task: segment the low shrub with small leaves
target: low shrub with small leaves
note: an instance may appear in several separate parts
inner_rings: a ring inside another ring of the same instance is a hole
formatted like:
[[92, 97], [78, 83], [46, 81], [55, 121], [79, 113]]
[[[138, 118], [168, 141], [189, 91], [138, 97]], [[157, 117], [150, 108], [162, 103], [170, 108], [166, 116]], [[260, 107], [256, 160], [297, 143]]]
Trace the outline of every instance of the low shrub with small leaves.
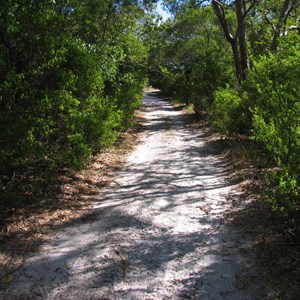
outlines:
[[300, 211], [300, 87], [299, 83], [300, 73], [300, 39], [290, 39], [286, 38], [280, 45], [280, 50], [275, 54], [270, 53], [268, 56], [261, 57], [255, 64], [253, 69], [249, 75], [249, 79], [247, 83], [247, 88], [253, 116], [253, 139], [262, 144], [271, 155], [279, 168], [279, 171], [273, 174], [273, 183], [275, 182], [277, 187], [273, 191], [272, 203], [275, 209], [287, 212], [292, 211]]
[[249, 129], [249, 111], [245, 104], [247, 103], [247, 94], [245, 93], [239, 92], [235, 89], [228, 87], [227, 88], [216, 91], [214, 101], [212, 108], [212, 115], [213, 125], [217, 128], [223, 132], [231, 134], [234, 133], [246, 133]]

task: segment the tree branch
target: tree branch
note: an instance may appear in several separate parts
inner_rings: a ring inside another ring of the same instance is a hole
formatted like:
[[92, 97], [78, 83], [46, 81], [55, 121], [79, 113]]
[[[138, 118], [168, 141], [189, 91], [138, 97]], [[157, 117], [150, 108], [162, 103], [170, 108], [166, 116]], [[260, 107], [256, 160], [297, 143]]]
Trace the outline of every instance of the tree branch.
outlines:
[[256, 4], [260, 2], [262, 0], [253, 0], [247, 10], [245, 10], [244, 15], [243, 13], [242, 19], [244, 19]]
[[223, 5], [218, 1], [217, 0], [213, 0], [212, 3], [215, 13], [217, 16], [223, 29], [226, 39], [231, 43], [233, 43], [236, 38], [234, 37], [230, 31], [229, 25], [227, 22]]

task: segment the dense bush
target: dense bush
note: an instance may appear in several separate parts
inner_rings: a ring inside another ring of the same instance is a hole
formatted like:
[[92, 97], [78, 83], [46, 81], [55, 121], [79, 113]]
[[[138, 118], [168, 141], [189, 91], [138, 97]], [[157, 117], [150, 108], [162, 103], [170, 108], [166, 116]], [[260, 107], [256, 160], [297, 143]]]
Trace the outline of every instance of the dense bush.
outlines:
[[286, 37], [282, 39], [279, 51], [262, 56], [255, 62], [247, 80], [238, 90], [227, 87], [216, 92], [212, 109], [212, 116], [213, 124], [220, 130], [227, 133], [251, 133], [253, 139], [264, 147], [278, 167], [277, 171], [271, 174], [271, 192], [268, 196], [272, 203], [274, 208], [286, 213], [299, 211], [300, 201], [300, 88], [299, 84], [300, 72], [300, 49], [299, 38], [294, 36], [290, 38]]
[[[67, 2], [63, 1], [28, 1], [23, 3], [15, 0], [5, 2], [0, 8], [0, 165], [0, 184], [1, 202], [13, 201], [12, 197], [6, 196], [18, 186], [21, 179], [33, 180], [42, 173], [49, 179], [54, 172], [64, 167], [79, 168], [96, 151], [105, 146], [111, 145], [117, 138], [122, 129], [131, 124], [135, 109], [139, 106], [145, 81], [145, 75], [138, 63], [146, 59], [147, 53], [140, 38], [136, 20], [142, 16], [143, 12], [137, 5], [114, 6], [112, 0], [104, 0], [101, 6], [91, 0]], [[31, 186], [28, 182], [25, 190]]]
[[299, 209], [300, 201], [300, 88], [299, 84], [300, 72], [300, 40], [294, 38], [291, 40], [286, 38], [282, 41], [280, 51], [263, 56], [256, 62], [253, 69], [250, 73], [247, 87], [253, 115], [253, 138], [257, 141], [261, 143], [272, 156], [277, 165], [280, 169], [274, 176], [278, 186], [275, 192], [275, 197], [273, 203], [275, 208], [292, 210]]
[[212, 122], [214, 126], [223, 132], [231, 134], [236, 133], [244, 134], [248, 132], [251, 120], [249, 111], [247, 107], [247, 94], [242, 91], [238, 91], [228, 86], [227, 88], [220, 90], [216, 91], [215, 94], [214, 103], [211, 110], [212, 114]]

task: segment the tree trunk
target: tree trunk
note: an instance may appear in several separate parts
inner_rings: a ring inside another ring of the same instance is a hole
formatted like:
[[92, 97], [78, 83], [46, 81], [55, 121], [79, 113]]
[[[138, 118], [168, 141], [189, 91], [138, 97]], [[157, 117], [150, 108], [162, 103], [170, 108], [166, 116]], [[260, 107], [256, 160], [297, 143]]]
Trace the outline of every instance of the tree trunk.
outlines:
[[279, 16], [275, 30], [272, 41], [271, 48], [274, 51], [276, 51], [278, 46], [278, 38], [279, 38], [283, 28], [285, 27], [288, 16], [292, 10], [296, 5], [297, 4], [297, 0], [285, 0]]
[[238, 84], [241, 84], [242, 79], [243, 81], [242, 74], [242, 67], [241, 63], [240, 54], [238, 46], [238, 42], [237, 39], [234, 39], [230, 42], [231, 46], [233, 55], [235, 71], [236, 77]]
[[[231, 31], [228, 22], [227, 22], [224, 9], [221, 3], [216, 0], [212, 0], [212, 4], [215, 12], [219, 20], [224, 33], [226, 39], [231, 45], [233, 56], [235, 70], [236, 78], [239, 85], [243, 79], [246, 79], [246, 72], [242, 71], [248, 69], [248, 57], [246, 43], [246, 35], [243, 12], [243, 8], [240, 8], [239, 15], [237, 12], [236, 16], [240, 15], [239, 16], [241, 21], [243, 21], [244, 26], [240, 30], [239, 26], [235, 37]], [[237, 2], [241, 2], [244, 0], [237, 0]], [[244, 60], [242, 65], [242, 56]], [[242, 41], [239, 40], [240, 36], [242, 39]], [[243, 66], [246, 65], [246, 67]]]
[[247, 48], [247, 36], [246, 32], [245, 15], [245, 5], [243, 0], [236, 0], [236, 16], [238, 25], [237, 34], [236, 34], [238, 41], [239, 45], [240, 59], [241, 68], [240, 73], [240, 80], [246, 80], [247, 78], [247, 71], [249, 68], [249, 58]]

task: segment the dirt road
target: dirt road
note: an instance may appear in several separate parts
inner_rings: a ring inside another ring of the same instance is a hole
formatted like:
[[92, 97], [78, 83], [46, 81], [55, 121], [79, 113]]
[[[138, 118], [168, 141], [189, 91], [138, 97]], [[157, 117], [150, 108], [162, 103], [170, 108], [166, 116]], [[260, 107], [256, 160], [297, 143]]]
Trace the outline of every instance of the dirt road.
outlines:
[[205, 144], [200, 132], [195, 131], [187, 126], [181, 110], [175, 109], [169, 102], [161, 100], [153, 93], [147, 93], [144, 98], [144, 131], [139, 144], [129, 157], [124, 167], [117, 173], [113, 184], [105, 188], [94, 205], [93, 212], [84, 222], [79, 222], [66, 227], [38, 252], [32, 256], [24, 267], [18, 272], [1, 297], [8, 299], [139, 299], [232, 299], [261, 299], [254, 256], [251, 252], [251, 238], [228, 222], [224, 216], [232, 209], [227, 197], [238, 197], [235, 183], [226, 179], [229, 172], [225, 161], [219, 158], [214, 148]]

